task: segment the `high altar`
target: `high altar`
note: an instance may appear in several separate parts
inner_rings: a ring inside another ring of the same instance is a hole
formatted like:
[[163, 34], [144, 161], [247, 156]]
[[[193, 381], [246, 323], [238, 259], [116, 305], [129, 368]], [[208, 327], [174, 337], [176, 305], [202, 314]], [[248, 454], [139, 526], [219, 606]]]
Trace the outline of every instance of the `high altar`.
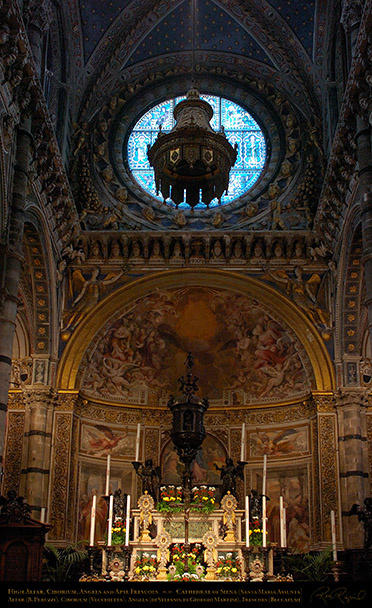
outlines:
[[237, 501], [233, 496], [227, 495], [222, 499], [220, 507], [208, 513], [178, 510], [174, 513], [158, 511], [151, 496], [143, 494], [138, 501], [139, 508], [133, 509], [131, 513], [133, 522], [130, 527], [133, 537], [127, 544], [108, 544], [101, 542], [95, 547], [90, 547], [90, 551], [101, 555], [101, 568], [92, 569], [82, 577], [82, 581], [178, 581], [199, 580], [214, 581], [218, 580], [262, 582], [267, 581], [292, 581], [292, 577], [282, 570], [274, 573], [274, 554], [280, 558], [286, 553], [286, 547], [279, 547], [274, 543], [267, 547], [249, 543], [245, 537], [245, 511], [237, 508]]

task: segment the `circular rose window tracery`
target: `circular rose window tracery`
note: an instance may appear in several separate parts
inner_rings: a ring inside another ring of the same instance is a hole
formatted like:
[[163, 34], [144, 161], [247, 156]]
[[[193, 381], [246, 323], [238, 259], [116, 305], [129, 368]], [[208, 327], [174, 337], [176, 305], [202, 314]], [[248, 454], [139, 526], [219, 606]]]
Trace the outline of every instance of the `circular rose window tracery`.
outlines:
[[[219, 131], [223, 128], [227, 138], [232, 145], [238, 144], [238, 157], [230, 172], [230, 178], [228, 192], [221, 198], [221, 204], [226, 205], [248, 192], [257, 181], [263, 172], [267, 158], [267, 147], [264, 134], [259, 125], [247, 110], [230, 100], [216, 96], [208, 95], [200, 95], [205, 100], [212, 106], [214, 113], [211, 123], [213, 130]], [[177, 97], [163, 102], [154, 106], [144, 113], [131, 130], [124, 153], [127, 157], [129, 169], [136, 183], [145, 191], [153, 197], [162, 200], [156, 193], [154, 174], [147, 157], [147, 146], [153, 144], [158, 134], [160, 125], [164, 133], [169, 132], [175, 124], [173, 114], [174, 106], [186, 97]], [[209, 207], [214, 207], [218, 205], [218, 201], [214, 198]], [[187, 203], [181, 203], [178, 207], [189, 209]], [[169, 198], [166, 202], [173, 207], [173, 202]], [[206, 208], [201, 202], [196, 208]]]

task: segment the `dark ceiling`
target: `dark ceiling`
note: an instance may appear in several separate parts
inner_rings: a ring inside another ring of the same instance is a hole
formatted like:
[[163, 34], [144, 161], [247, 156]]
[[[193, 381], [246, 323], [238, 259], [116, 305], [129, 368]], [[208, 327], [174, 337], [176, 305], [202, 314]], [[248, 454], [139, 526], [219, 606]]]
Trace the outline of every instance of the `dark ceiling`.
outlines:
[[[259, 44], [240, 25], [238, 20], [228, 14], [229, 3], [210, 0], [196, 0], [196, 47], [201, 49], [237, 53], [265, 62], [271, 61]], [[177, 6], [175, 10], [168, 14], [148, 33], [132, 57], [131, 62], [141, 61], [153, 55], [191, 48], [191, 0], [185, 0], [182, 4]], [[79, 6], [85, 62], [87, 61], [118, 16], [133, 4], [130, 0], [113, 0], [106, 2], [99, 0], [80, 0]], [[270, 2], [254, 2], [255, 5], [265, 5], [271, 9], [278, 22], [282, 19], [287, 23], [310, 57], [312, 57], [313, 45], [315, 1], [311, 0], [306, 2], [295, 0], [270, 0]], [[227, 12], [221, 6], [226, 5]], [[248, 5], [253, 2], [242, 2]]]

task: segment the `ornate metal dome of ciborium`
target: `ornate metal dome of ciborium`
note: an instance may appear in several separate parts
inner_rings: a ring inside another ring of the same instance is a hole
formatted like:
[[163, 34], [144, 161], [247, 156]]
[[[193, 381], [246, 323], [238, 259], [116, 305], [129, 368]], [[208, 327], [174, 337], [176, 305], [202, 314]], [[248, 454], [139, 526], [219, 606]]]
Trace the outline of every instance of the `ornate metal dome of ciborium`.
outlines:
[[173, 395], [169, 398], [168, 406], [173, 415], [171, 437], [180, 459], [185, 466], [185, 471], [183, 477], [183, 486], [184, 490], [191, 490], [192, 476], [191, 469], [198, 450], [200, 448], [205, 437], [204, 418], [204, 414], [209, 405], [207, 398], [199, 399], [194, 395], [198, 388], [198, 378], [192, 374], [193, 358], [189, 352], [186, 362], [186, 374], [179, 379], [182, 397], [179, 401], [175, 399]]
[[183, 201], [193, 209], [197, 205], [202, 202], [208, 207], [211, 201], [216, 197], [221, 203], [221, 196], [228, 190], [230, 169], [234, 165], [237, 155], [237, 147], [232, 147], [223, 132], [215, 132], [210, 125], [210, 121], [213, 116], [213, 109], [209, 103], [201, 99], [198, 90], [192, 87], [187, 94], [187, 99], [178, 103], [174, 110], [174, 117], [177, 123], [170, 132], [166, 134], [159, 130], [158, 136], [153, 145], [148, 147], [148, 157], [150, 164], [154, 169], [157, 194], [161, 193], [165, 201], [169, 197], [177, 207]]

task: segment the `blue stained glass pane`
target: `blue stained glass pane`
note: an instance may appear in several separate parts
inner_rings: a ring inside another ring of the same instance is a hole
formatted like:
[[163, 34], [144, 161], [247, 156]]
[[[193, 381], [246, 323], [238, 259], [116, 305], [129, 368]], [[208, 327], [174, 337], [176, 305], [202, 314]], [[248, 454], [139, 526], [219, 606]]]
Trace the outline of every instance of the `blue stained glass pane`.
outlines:
[[153, 130], [158, 131], [161, 123], [163, 129], [171, 129], [173, 125], [172, 116], [172, 106], [171, 99], [158, 105], [146, 112], [136, 124], [135, 127], [136, 130]]
[[[250, 189], [260, 176], [266, 160], [266, 144], [264, 136], [258, 124], [246, 110], [229, 100], [209, 95], [201, 95], [202, 98], [210, 103], [214, 111], [214, 115], [211, 121], [211, 127], [218, 132], [223, 124], [227, 138], [232, 145], [238, 144], [238, 153], [236, 162], [230, 173], [230, 180], [228, 192], [221, 198], [221, 204], [226, 204], [239, 197]], [[163, 102], [147, 111], [136, 124], [128, 139], [127, 152], [128, 163], [134, 178], [140, 186], [155, 198], [160, 199], [155, 190], [154, 174], [147, 157], [147, 148], [148, 144], [152, 145], [157, 137], [160, 124], [164, 133], [170, 131], [175, 124], [173, 113], [174, 105], [187, 98], [184, 96]], [[215, 207], [219, 202], [215, 199], [210, 203], [210, 207]], [[186, 209], [190, 207], [184, 202], [178, 206]], [[195, 208], [205, 208], [205, 205], [201, 202]], [[168, 200], [168, 204], [174, 205]]]
[[143, 169], [150, 168], [150, 166], [147, 155], [147, 146], [152, 143], [152, 132], [139, 132], [133, 131], [129, 139], [128, 146], [128, 161], [130, 166], [132, 170], [139, 169]]
[[233, 129], [254, 130], [261, 131], [257, 123], [247, 111], [233, 102], [222, 98], [221, 103], [221, 121], [225, 128], [225, 130]]
[[243, 154], [245, 159], [245, 167], [252, 169], [261, 169], [265, 161], [265, 143], [264, 138], [261, 132], [248, 132], [244, 137], [244, 150]]

